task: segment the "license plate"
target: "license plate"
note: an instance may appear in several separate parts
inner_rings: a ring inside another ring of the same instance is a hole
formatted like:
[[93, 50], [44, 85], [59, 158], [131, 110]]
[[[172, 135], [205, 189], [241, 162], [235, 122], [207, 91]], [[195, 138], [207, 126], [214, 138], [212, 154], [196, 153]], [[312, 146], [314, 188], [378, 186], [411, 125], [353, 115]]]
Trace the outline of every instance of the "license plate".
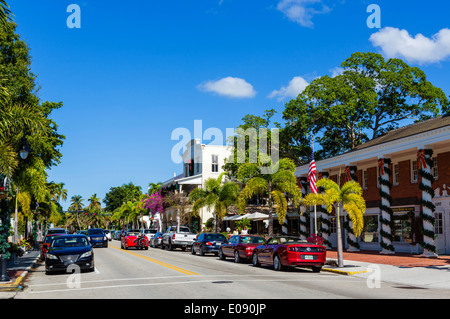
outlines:
[[307, 260], [314, 260], [314, 256], [312, 255], [304, 255], [304, 259]]

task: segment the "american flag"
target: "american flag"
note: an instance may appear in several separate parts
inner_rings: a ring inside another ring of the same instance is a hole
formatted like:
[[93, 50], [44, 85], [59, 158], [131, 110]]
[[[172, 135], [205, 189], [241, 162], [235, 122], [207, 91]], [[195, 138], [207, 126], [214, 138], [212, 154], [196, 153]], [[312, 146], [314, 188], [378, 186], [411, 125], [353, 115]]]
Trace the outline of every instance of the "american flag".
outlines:
[[311, 160], [309, 168], [308, 177], [309, 182], [311, 191], [312, 193], [317, 194], [316, 179], [316, 167], [314, 157], [314, 150], [311, 155]]

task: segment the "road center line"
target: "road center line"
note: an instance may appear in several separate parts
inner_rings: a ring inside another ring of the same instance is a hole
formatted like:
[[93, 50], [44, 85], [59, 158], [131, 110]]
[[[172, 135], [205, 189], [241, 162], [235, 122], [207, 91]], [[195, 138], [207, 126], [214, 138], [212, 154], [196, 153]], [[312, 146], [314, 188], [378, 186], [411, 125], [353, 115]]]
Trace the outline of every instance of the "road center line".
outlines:
[[150, 257], [145, 256], [141, 254], [127, 250], [124, 250], [111, 245], [109, 246], [111, 247], [124, 252], [132, 255], [160, 265], [165, 267], [182, 273], [188, 275], [199, 275], [199, 274], [182, 268], [163, 262]]

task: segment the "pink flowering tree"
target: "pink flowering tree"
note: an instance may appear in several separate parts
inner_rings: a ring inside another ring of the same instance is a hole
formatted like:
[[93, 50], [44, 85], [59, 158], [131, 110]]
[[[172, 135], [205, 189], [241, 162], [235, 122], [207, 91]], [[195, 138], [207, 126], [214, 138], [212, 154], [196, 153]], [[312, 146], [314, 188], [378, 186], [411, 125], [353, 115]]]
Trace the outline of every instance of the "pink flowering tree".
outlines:
[[163, 196], [160, 191], [159, 191], [150, 195], [143, 199], [144, 204], [144, 208], [149, 210], [153, 215], [159, 212], [160, 214], [164, 213], [165, 201], [164, 197]]
[[[166, 204], [166, 202], [163, 195], [162, 195], [161, 191], [157, 191], [150, 195], [148, 195], [142, 200], [143, 202], [143, 208], [147, 210], [152, 214], [152, 218], [151, 219], [155, 221], [160, 232], [162, 229], [161, 216], [164, 212]], [[155, 216], [158, 212], [159, 214]]]

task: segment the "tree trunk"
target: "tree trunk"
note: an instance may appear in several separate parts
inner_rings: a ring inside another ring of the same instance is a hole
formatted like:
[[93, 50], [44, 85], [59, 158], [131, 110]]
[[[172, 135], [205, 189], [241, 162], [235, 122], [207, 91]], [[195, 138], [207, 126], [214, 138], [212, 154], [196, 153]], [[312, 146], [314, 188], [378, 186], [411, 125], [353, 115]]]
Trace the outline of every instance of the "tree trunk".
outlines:
[[340, 210], [339, 203], [336, 207], [336, 211], [337, 235], [337, 249], [338, 263], [338, 267], [344, 267], [343, 260], [343, 246], [341, 232], [340, 216], [339, 212]]

